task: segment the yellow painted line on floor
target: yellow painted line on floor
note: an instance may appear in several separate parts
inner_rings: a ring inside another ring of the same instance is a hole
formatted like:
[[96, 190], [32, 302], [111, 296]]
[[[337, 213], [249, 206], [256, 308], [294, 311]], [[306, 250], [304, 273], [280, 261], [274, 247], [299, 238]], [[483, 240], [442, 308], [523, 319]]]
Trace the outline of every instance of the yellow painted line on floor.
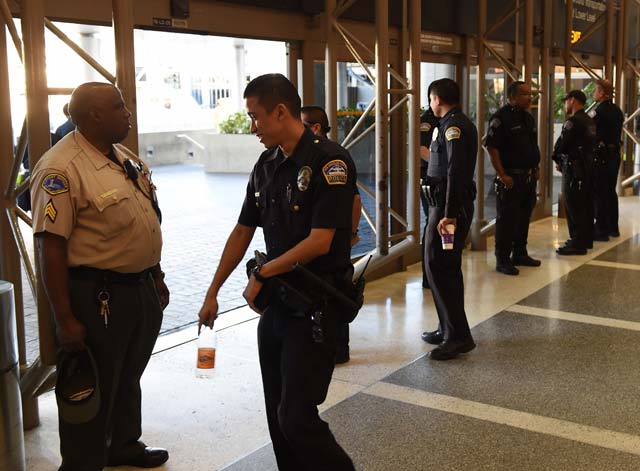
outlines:
[[631, 264], [615, 262], [604, 261], [598, 260], [592, 260], [586, 264], [591, 265], [612, 268], [632, 270], [640, 271], [640, 265], [636, 264]]
[[640, 437], [635, 435], [613, 431], [505, 408], [415, 389], [382, 382], [378, 382], [362, 392], [366, 394], [422, 407], [432, 409], [494, 423], [596, 446], [640, 456]]
[[621, 320], [601, 317], [582, 314], [570, 312], [553, 310], [535, 307], [520, 305], [514, 305], [506, 309], [507, 311], [547, 318], [552, 319], [564, 320], [602, 326], [631, 330], [636, 331], [640, 331], [640, 322]]

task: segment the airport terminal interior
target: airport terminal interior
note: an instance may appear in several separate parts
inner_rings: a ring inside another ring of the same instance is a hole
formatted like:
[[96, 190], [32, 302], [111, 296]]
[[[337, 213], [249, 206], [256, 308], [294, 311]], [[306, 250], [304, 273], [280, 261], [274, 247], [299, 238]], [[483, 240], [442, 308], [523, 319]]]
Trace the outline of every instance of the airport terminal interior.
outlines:
[[[123, 143], [149, 163], [164, 216], [162, 265], [172, 297], [142, 383], [142, 439], [149, 446], [167, 448], [170, 458], [158, 471], [278, 471], [266, 419], [256, 331], [260, 317], [241, 296], [247, 281], [243, 261], [219, 294], [220, 315], [215, 324], [218, 340], [213, 375], [196, 377], [198, 314], [227, 238], [238, 218], [249, 172], [263, 148], [250, 132], [242, 92], [249, 81], [264, 73], [283, 73], [297, 88], [304, 104], [326, 108], [333, 138], [350, 152], [355, 162], [363, 205], [358, 244], [351, 248], [356, 275], [367, 278], [363, 307], [350, 326], [350, 360], [336, 366], [320, 414], [359, 471], [485, 470], [596, 471], [640, 470], [640, 262], [640, 1], [632, 0], [153, 0], [0, 0], [0, 203], [0, 279], [12, 283], [13, 311], [7, 309], [5, 285], [0, 285], [0, 471], [56, 471], [61, 463], [55, 383], [56, 350], [50, 308], [43, 292], [31, 228], [33, 216], [23, 200], [29, 186], [29, 170], [50, 147], [52, 135], [66, 119], [61, 110], [75, 87], [90, 80], [117, 84], [132, 115], [129, 135]], [[433, 361], [421, 334], [439, 327], [432, 291], [423, 286], [421, 237], [425, 220], [419, 199], [420, 117], [429, 105], [428, 84], [443, 77], [457, 81], [461, 91], [460, 109], [474, 122], [482, 145], [494, 114], [505, 102], [508, 85], [521, 80], [530, 85], [541, 162], [528, 243], [528, 255], [542, 262], [540, 267], [521, 267], [517, 277], [495, 271], [496, 174], [487, 150], [479, 145], [474, 179], [478, 188], [473, 221], [463, 254], [464, 304], [476, 348], [449, 361]], [[585, 92], [587, 110], [595, 108], [594, 83], [604, 79], [613, 83], [613, 101], [624, 113], [618, 181], [619, 234], [594, 243], [585, 255], [561, 256], [555, 251], [570, 239], [560, 175], [551, 157], [566, 118], [562, 100], [571, 89]], [[258, 230], [249, 251], [265, 249]], [[133, 466], [104, 468], [133, 471]]]

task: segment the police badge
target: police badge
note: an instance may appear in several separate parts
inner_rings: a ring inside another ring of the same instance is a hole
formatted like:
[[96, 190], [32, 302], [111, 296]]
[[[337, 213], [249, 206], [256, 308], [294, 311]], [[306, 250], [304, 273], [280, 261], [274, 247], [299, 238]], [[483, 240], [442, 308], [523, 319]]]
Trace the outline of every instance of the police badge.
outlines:
[[308, 189], [311, 179], [312, 173], [312, 169], [308, 166], [303, 166], [299, 171], [297, 177], [297, 186], [300, 191], [305, 191]]

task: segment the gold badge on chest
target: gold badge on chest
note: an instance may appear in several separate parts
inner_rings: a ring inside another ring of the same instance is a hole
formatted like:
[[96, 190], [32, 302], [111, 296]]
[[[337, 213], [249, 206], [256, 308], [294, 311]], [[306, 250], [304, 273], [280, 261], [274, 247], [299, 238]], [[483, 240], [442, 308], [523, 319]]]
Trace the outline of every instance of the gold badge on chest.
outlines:
[[299, 171], [297, 177], [297, 186], [299, 190], [303, 192], [307, 190], [310, 184], [312, 173], [312, 169], [308, 166], [303, 166]]

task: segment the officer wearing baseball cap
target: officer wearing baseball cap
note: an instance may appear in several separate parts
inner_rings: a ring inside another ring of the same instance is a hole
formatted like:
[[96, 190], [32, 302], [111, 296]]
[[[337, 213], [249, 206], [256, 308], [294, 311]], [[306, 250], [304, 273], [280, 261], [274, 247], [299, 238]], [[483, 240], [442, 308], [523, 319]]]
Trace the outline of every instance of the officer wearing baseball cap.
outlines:
[[569, 117], [563, 125], [561, 134], [555, 144], [552, 158], [556, 163], [557, 168], [562, 172], [562, 189], [570, 237], [562, 247], [558, 248], [556, 252], [560, 255], [584, 255], [593, 245], [593, 233], [594, 227], [592, 185], [592, 162], [596, 136], [596, 126], [592, 118], [588, 116], [584, 109], [586, 101], [586, 95], [581, 90], [572, 90], [563, 98], [565, 111]]

